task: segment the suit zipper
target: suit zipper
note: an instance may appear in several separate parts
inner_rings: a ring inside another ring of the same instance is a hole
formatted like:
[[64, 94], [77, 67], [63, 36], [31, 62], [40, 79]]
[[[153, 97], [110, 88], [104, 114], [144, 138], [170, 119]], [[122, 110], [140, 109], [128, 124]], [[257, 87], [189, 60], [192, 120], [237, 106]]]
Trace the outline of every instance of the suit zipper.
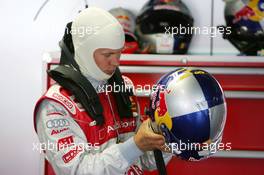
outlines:
[[117, 126], [116, 130], [117, 138], [116, 142], [117, 144], [121, 142], [119, 141], [121, 141], [119, 135], [120, 137], [119, 129], [119, 125], [115, 117], [115, 115], [111, 102], [109, 95], [110, 94], [106, 94], [107, 96], [108, 102], [111, 110], [111, 114], [112, 113], [115, 125], [116, 126]]

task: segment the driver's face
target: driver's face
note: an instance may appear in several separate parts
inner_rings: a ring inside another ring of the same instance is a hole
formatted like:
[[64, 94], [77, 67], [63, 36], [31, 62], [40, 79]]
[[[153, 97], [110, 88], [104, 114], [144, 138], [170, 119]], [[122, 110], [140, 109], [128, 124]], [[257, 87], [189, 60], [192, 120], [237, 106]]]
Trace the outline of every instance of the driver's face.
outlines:
[[94, 52], [94, 58], [97, 65], [103, 72], [109, 75], [112, 75], [113, 73], [119, 65], [122, 48], [116, 50], [104, 48], [99, 48], [101, 49], [96, 49]]

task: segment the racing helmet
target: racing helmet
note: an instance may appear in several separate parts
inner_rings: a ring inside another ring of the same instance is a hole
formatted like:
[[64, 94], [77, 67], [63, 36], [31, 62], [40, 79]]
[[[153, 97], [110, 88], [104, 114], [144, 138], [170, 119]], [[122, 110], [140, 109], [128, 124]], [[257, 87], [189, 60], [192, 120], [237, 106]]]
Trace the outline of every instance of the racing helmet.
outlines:
[[125, 34], [125, 45], [123, 51], [122, 49], [122, 53], [130, 54], [135, 53], [138, 51], [139, 47], [138, 40], [136, 36], [135, 35], [135, 17], [133, 13], [130, 10], [119, 7], [118, 8], [114, 8], [109, 11], [119, 22], [122, 26], [124, 30]]
[[225, 5], [225, 13], [226, 27], [230, 28], [231, 32], [227, 34], [225, 31], [223, 38], [228, 39], [243, 55], [260, 55], [264, 50], [264, 0], [225, 0], [226, 4]]
[[148, 53], [176, 54], [183, 54], [187, 53], [192, 36], [191, 32], [186, 31], [193, 26], [193, 19], [191, 14], [189, 10], [185, 4], [180, 0], [150, 0], [144, 5], [139, 14], [136, 20], [136, 33], [139, 37], [140, 42], [142, 50], [148, 50]]
[[162, 134], [165, 138], [166, 144], [174, 154], [184, 160], [193, 161], [197, 161], [208, 157], [216, 152], [222, 139], [223, 131], [226, 119], [226, 103], [222, 88], [215, 78], [212, 75], [205, 71], [197, 69], [192, 69], [180, 68], [165, 75], [157, 82], [155, 90], [151, 94], [151, 100], [149, 109], [149, 113], [151, 120], [151, 125], [154, 131]]

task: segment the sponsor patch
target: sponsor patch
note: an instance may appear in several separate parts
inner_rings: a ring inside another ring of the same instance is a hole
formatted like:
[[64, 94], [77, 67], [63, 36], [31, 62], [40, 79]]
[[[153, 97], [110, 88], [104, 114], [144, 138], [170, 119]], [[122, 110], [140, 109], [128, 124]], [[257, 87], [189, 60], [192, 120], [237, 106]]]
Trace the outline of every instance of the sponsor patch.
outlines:
[[62, 109], [58, 109], [54, 107], [50, 107], [48, 108], [47, 109], [47, 116], [56, 115], [66, 116], [67, 115], [66, 111], [65, 111]]
[[54, 129], [51, 131], [51, 135], [56, 135], [68, 130], [70, 129], [68, 128], [64, 128], [60, 129]]
[[48, 120], [46, 123], [47, 128], [51, 128], [49, 129], [54, 128], [66, 127], [70, 125], [69, 121], [66, 119], [50, 119], [52, 120]]
[[130, 166], [126, 174], [129, 175], [143, 175], [143, 170], [141, 169], [139, 169], [141, 168], [136, 165], [131, 165], [133, 166]]
[[75, 108], [72, 102], [64, 96], [60, 94], [55, 92], [55, 93], [52, 94], [52, 97], [56, 99], [61, 102], [61, 103], [65, 105], [66, 108], [70, 111], [71, 111], [72, 114], [75, 114], [76, 113]]
[[64, 163], [68, 163], [69, 162], [73, 159], [78, 155], [78, 153], [82, 152], [83, 150], [81, 147], [77, 146], [76, 145], [75, 149], [70, 150], [69, 152], [64, 155], [63, 154], [62, 160], [63, 158]]
[[67, 148], [72, 145], [73, 145], [74, 142], [73, 137], [74, 136], [70, 136], [63, 138], [59, 139], [57, 145], [58, 143], [58, 151], [60, 151], [62, 149]]

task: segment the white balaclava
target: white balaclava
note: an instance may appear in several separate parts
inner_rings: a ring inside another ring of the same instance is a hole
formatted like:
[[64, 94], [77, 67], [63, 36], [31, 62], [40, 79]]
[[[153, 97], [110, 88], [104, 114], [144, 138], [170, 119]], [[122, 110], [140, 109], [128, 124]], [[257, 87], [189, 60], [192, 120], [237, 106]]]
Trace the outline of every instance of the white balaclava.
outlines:
[[104, 10], [97, 8], [93, 7], [89, 7], [78, 14], [78, 15], [74, 20], [72, 24], [71, 35], [72, 33], [72, 38], [74, 46], [75, 54], [75, 59], [80, 68], [80, 70], [84, 76], [93, 78], [97, 80], [105, 80], [109, 79], [112, 75], [109, 75], [103, 72], [97, 65], [94, 59], [94, 51], [99, 48], [118, 49], [123, 48], [125, 41], [125, 37], [123, 29], [119, 22], [108, 12]]

